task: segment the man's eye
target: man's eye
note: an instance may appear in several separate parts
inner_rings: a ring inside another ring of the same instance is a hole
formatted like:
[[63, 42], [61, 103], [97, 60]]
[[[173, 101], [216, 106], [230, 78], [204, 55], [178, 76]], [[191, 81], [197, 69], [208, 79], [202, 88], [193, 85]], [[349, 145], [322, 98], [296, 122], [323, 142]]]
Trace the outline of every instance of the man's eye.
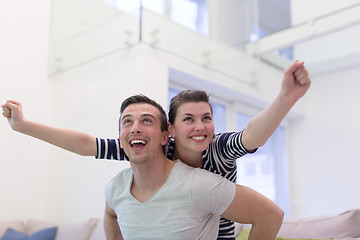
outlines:
[[144, 122], [147, 123], [152, 123], [151, 119], [144, 119]]
[[124, 120], [123, 123], [123, 125], [127, 125], [128, 124], [132, 122], [129, 120]]

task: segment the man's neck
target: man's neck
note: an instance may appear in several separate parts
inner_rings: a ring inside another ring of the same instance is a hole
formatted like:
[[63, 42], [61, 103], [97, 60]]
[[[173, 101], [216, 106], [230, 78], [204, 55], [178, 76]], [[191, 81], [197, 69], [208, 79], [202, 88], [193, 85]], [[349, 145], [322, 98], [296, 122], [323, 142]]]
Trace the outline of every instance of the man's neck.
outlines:
[[175, 163], [176, 162], [168, 160], [165, 156], [161, 156], [157, 161], [147, 162], [148, 163], [137, 164], [131, 163], [132, 170], [133, 174], [133, 179], [131, 189], [131, 194], [140, 202], [145, 202], [149, 200], [163, 185], [166, 181], [171, 172], [171, 171]]

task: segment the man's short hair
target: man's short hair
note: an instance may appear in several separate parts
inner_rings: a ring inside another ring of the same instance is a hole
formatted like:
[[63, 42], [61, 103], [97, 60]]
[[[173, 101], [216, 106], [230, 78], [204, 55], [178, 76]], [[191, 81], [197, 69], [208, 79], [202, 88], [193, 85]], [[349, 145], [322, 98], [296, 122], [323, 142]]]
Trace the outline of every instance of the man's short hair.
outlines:
[[142, 94], [137, 94], [139, 95], [134, 95], [124, 100], [121, 106], [120, 110], [119, 129], [119, 134], [121, 130], [120, 126], [121, 124], [121, 116], [124, 111], [129, 105], [136, 104], [140, 104], [144, 103], [149, 104], [157, 108], [159, 111], [161, 125], [161, 129], [162, 131], [166, 131], [168, 130], [167, 125], [167, 117], [165, 112], [161, 105], [148, 97]]

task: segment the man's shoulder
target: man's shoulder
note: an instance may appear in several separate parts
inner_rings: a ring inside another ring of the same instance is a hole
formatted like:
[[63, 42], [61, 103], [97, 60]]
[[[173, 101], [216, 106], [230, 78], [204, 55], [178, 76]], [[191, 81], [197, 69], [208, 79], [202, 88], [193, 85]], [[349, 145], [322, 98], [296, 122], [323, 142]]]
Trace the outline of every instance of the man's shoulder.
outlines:
[[131, 175], [132, 173], [130, 168], [126, 168], [117, 174], [108, 181], [105, 187], [105, 193], [106, 199], [111, 208], [115, 207], [114, 206], [113, 198], [120, 195], [124, 193], [129, 185], [129, 181], [131, 181]]
[[122, 182], [131, 180], [132, 173], [132, 169], [129, 167], [130, 168], [126, 168], [121, 171], [112, 178], [110, 179], [109, 183], [110, 185], [114, 185]]

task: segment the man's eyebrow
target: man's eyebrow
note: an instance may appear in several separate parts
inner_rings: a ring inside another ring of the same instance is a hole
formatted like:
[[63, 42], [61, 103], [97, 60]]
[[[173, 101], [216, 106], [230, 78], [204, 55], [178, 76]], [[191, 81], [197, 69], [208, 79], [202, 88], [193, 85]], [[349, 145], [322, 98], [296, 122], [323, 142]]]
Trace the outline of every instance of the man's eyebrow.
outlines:
[[[155, 120], [156, 120], [155, 116], [149, 113], [144, 113], [140, 115], [142, 118], [146, 117], [150, 117], [154, 119]], [[121, 119], [122, 120], [129, 117], [130, 119], [132, 116], [132, 114], [126, 114], [122, 116]]]
[[149, 113], [145, 113], [140, 115], [142, 116], [140, 117], [150, 117], [154, 119], [155, 120], [156, 120], [155, 116]]
[[122, 116], [121, 119], [122, 120], [128, 117], [132, 117], [131, 116], [130, 114], [126, 114]]

